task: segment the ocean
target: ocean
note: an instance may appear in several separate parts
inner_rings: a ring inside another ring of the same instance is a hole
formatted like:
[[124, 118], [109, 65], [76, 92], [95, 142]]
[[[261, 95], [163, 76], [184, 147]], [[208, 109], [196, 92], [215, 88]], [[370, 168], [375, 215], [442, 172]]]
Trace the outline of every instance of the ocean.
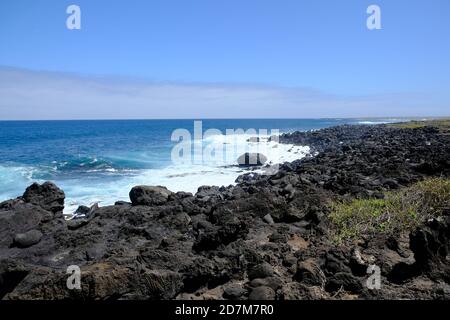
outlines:
[[[232, 185], [236, 178], [246, 171], [237, 166], [236, 157], [222, 162], [206, 160], [199, 163], [173, 163], [172, 151], [179, 141], [170, 140], [175, 129], [185, 129], [194, 136], [194, 120], [90, 120], [88, 121], [0, 121], [0, 201], [20, 196], [31, 183], [50, 180], [63, 189], [66, 195], [65, 213], [73, 213], [79, 205], [109, 205], [119, 200], [127, 201], [130, 189], [136, 185], [163, 185], [174, 191], [186, 191], [195, 193], [198, 187], [204, 185]], [[395, 119], [261, 119], [243, 119], [241, 120], [202, 120], [202, 130], [217, 129], [225, 135], [227, 129], [267, 129], [269, 134], [276, 130], [281, 133], [297, 131], [314, 130], [344, 124], [371, 124], [399, 121]], [[272, 146], [277, 149], [277, 156], [268, 160], [273, 163], [296, 160], [304, 156], [309, 152], [307, 146], [297, 148], [287, 145]], [[201, 143], [202, 148], [230, 143], [222, 135], [214, 134], [200, 141], [196, 140], [193, 144]], [[245, 147], [252, 143], [247, 140], [251, 135], [233, 135], [235, 143]]]

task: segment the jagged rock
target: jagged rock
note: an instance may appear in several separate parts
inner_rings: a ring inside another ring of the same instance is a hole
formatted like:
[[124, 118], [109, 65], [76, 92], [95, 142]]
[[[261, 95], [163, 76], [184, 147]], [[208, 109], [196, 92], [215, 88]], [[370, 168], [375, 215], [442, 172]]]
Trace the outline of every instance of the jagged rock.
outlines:
[[77, 208], [77, 209], [74, 213], [74, 215], [87, 215], [89, 213], [90, 209], [89, 207], [82, 205]]
[[294, 279], [306, 285], [313, 286], [318, 286], [323, 287], [326, 281], [326, 277], [321, 269], [314, 259], [311, 258], [304, 261], [299, 261], [297, 265], [297, 271], [294, 277]]
[[28, 275], [30, 271], [26, 266], [20, 264], [15, 261], [10, 260], [6, 259], [7, 260], [0, 260], [0, 300], [4, 299], [5, 295], [14, 290], [24, 279]]
[[250, 294], [249, 296], [249, 300], [274, 300], [275, 298], [275, 292], [272, 288], [264, 286], [260, 286], [258, 287], [253, 289]]
[[64, 208], [64, 202], [65, 196], [64, 192], [51, 182], [46, 182], [41, 185], [37, 183], [33, 183], [32, 185], [28, 187], [22, 197], [25, 202], [37, 205], [44, 209], [54, 213], [62, 212]]
[[151, 299], [162, 299], [166, 300], [175, 297], [182, 287], [183, 286], [182, 277], [181, 275], [175, 272], [164, 270], [151, 270], [146, 272], [142, 274], [141, 273], [143, 288], [144, 286], [143, 293]]
[[90, 207], [84, 206], [79, 206], [75, 212], [73, 216], [73, 218], [74, 220], [79, 219], [86, 219], [90, 218], [99, 207], [98, 203], [96, 203]]
[[331, 276], [327, 279], [326, 287], [325, 287], [327, 291], [333, 292], [338, 290], [343, 289], [350, 292], [357, 293], [361, 292], [362, 288], [362, 284], [360, 280], [351, 274], [343, 272], [339, 272]]
[[418, 228], [410, 234], [410, 246], [413, 252], [417, 264], [421, 267], [427, 270], [432, 269], [433, 264], [444, 263], [449, 251], [450, 235], [450, 216], [443, 217], [441, 221], [434, 219], [430, 221], [425, 225]]

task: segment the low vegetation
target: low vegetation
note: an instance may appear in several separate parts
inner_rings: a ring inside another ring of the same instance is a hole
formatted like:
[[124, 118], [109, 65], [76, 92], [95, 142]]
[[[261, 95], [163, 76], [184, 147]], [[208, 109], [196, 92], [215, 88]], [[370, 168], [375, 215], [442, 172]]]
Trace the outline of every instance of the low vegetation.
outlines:
[[414, 129], [426, 127], [434, 127], [438, 128], [441, 132], [446, 133], [450, 131], [450, 119], [433, 119], [435, 120], [415, 121], [417, 120], [406, 122], [388, 124], [388, 126], [393, 127], [405, 129]]
[[438, 178], [432, 178], [420, 182], [407, 188], [395, 191], [385, 193], [384, 199], [357, 199], [347, 202], [337, 202], [333, 204], [330, 218], [335, 227], [335, 241], [340, 242], [346, 239], [355, 239], [379, 233], [392, 235], [400, 232], [412, 230], [420, 224], [430, 218], [437, 217], [449, 213], [450, 207], [450, 179]]

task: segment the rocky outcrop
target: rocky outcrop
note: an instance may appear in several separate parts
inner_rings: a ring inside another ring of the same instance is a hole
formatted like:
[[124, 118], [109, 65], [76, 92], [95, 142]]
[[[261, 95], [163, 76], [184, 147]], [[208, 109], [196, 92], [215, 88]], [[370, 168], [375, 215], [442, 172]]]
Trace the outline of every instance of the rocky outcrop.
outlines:
[[50, 182], [46, 182], [40, 186], [37, 182], [28, 187], [23, 195], [23, 199], [26, 203], [30, 203], [38, 206], [45, 210], [55, 213], [63, 211], [64, 205], [64, 200], [65, 196], [64, 192], [52, 183]]
[[[137, 186], [130, 191], [130, 202], [119, 202], [114, 206], [81, 208], [79, 219], [64, 221], [62, 214], [64, 193], [51, 183], [30, 185], [23, 196], [0, 204], [0, 298], [7, 299], [302, 299], [450, 299], [448, 262], [449, 226], [448, 215], [427, 223], [411, 233], [388, 238], [381, 236], [338, 245], [333, 242], [328, 219], [330, 201], [356, 197], [381, 197], [384, 191], [403, 187], [429, 176], [450, 176], [450, 138], [431, 128], [411, 130], [389, 128], [384, 126], [344, 126], [312, 132], [295, 133], [281, 137], [281, 141], [309, 146], [320, 154], [280, 166], [278, 172], [272, 176], [246, 173], [239, 177], [235, 186], [223, 187], [201, 186], [195, 195], [183, 192], [174, 193], [163, 187]], [[81, 271], [81, 289], [67, 289], [67, 267], [77, 265]], [[381, 290], [371, 289], [366, 285], [372, 265], [381, 267]]]
[[162, 205], [167, 202], [169, 197], [172, 193], [167, 188], [160, 186], [137, 186], [132, 188], [130, 192], [130, 199], [133, 205], [142, 205], [147, 206], [158, 205]]

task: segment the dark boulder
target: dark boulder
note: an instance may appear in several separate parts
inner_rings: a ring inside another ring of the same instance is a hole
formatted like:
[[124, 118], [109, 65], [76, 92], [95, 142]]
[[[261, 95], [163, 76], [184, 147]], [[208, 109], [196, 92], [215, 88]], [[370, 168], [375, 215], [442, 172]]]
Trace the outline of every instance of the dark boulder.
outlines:
[[363, 288], [360, 280], [351, 274], [343, 272], [338, 273], [328, 278], [327, 283], [325, 287], [327, 291], [334, 292], [343, 289], [350, 292], [357, 293], [361, 292]]
[[194, 250], [199, 251], [216, 249], [218, 247], [222, 245], [226, 245], [237, 240], [237, 239], [245, 237], [248, 232], [248, 227], [244, 221], [233, 215], [228, 216], [224, 216], [221, 222], [220, 226], [215, 225], [211, 225], [207, 223], [203, 226], [199, 224], [202, 228], [197, 230], [198, 233], [195, 241], [193, 247]]
[[242, 286], [235, 284], [234, 285], [230, 285], [225, 287], [224, 289], [223, 296], [225, 299], [234, 300], [238, 300], [242, 298], [246, 293], [247, 292]]
[[173, 193], [166, 188], [161, 186], [137, 186], [133, 187], [129, 194], [131, 202], [133, 206], [141, 205], [145, 205], [149, 206], [154, 205], [161, 205], [166, 204], [168, 200], [170, 195]]
[[60, 225], [64, 224], [62, 214], [57, 220], [52, 212], [47, 211], [36, 205], [22, 202], [17, 202], [14, 206], [8, 207], [4, 210], [0, 209], [0, 247], [9, 247], [14, 241], [14, 237], [18, 234], [22, 234], [27, 232], [30, 230], [48, 230], [53, 233], [55, 224]]
[[446, 262], [447, 255], [448, 255], [450, 239], [450, 216], [442, 217], [441, 221], [434, 219], [428, 222], [423, 226], [420, 227], [410, 234], [410, 248], [414, 253], [414, 257], [418, 266], [423, 269], [426, 270], [432, 269], [434, 265]]
[[269, 287], [276, 291], [277, 290], [282, 287], [283, 283], [281, 279], [279, 277], [273, 276], [274, 277], [259, 278], [253, 279], [249, 284], [250, 287], [255, 288], [262, 286]]
[[261, 263], [255, 266], [248, 272], [248, 276], [250, 280], [252, 280], [258, 278], [264, 278], [272, 276], [274, 272], [272, 266], [266, 262]]
[[77, 209], [74, 213], [74, 215], [87, 215], [89, 213], [90, 209], [89, 207], [82, 205], [77, 208]]
[[249, 296], [249, 300], [274, 300], [275, 298], [275, 292], [272, 288], [265, 286], [259, 286], [261, 287], [254, 288], [250, 294]]
[[264, 165], [267, 161], [267, 157], [260, 153], [246, 153], [242, 155], [237, 159], [237, 161], [239, 166], [259, 166]]
[[26, 248], [34, 245], [40, 242], [41, 239], [43, 235], [40, 231], [36, 230], [30, 230], [30, 231], [23, 233], [19, 233], [14, 236], [14, 245], [15, 245], [22, 248]]
[[64, 202], [65, 196], [64, 192], [60, 189], [54, 184], [50, 182], [46, 182], [41, 185], [37, 183], [33, 183], [32, 185], [28, 187], [22, 197], [25, 202], [40, 206], [42, 209], [55, 213], [62, 212], [64, 208]]

